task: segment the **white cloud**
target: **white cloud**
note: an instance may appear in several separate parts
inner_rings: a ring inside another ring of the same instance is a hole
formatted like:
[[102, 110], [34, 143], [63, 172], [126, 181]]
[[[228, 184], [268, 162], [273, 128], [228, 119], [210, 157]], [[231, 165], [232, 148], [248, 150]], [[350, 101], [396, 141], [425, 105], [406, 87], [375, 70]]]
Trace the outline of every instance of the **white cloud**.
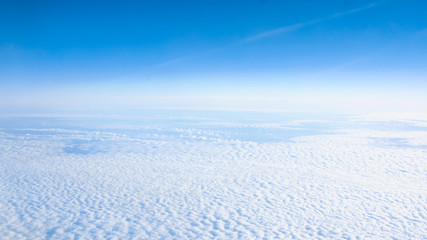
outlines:
[[[165, 238], [193, 239], [230, 238], [286, 238], [292, 236], [299, 238], [378, 238], [421, 239], [425, 233], [427, 212], [421, 207], [427, 195], [424, 184], [426, 180], [425, 147], [412, 148], [407, 145], [421, 146], [427, 142], [426, 130], [390, 130], [388, 123], [362, 121], [344, 122], [327, 122], [314, 119], [298, 120], [298, 128], [305, 128], [314, 123], [332, 125], [336, 131], [317, 135], [297, 136], [291, 141], [264, 142], [255, 140], [265, 135], [274, 138], [274, 134], [285, 134], [289, 126], [295, 126], [296, 121], [232, 121], [222, 126], [213, 120], [202, 118], [183, 119], [179, 118], [147, 118], [122, 120], [105, 118], [100, 120], [44, 120], [62, 122], [64, 127], [23, 129], [17, 133], [4, 128], [0, 134], [0, 238], [132, 238], [156, 239]], [[255, 128], [264, 130], [255, 134], [250, 142], [239, 137]], [[405, 145], [399, 146], [390, 141], [397, 138], [405, 139]], [[81, 152], [63, 151], [69, 147], [86, 150]], [[284, 132], [277, 132], [284, 125]], [[233, 135], [227, 133], [240, 131]]]

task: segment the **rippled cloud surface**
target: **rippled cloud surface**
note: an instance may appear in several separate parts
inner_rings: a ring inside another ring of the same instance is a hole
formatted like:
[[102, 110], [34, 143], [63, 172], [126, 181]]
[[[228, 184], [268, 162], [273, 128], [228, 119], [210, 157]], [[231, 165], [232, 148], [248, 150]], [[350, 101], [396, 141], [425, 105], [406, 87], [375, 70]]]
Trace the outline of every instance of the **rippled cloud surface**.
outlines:
[[369, 238], [422, 239], [427, 237], [427, 122], [411, 120], [370, 120], [349, 116], [330, 118], [276, 116], [263, 118], [255, 114], [237, 115], [227, 118], [214, 114], [207, 116], [191, 116], [179, 117], [166, 115], [135, 118], [89, 118], [39, 117], [1, 118], [0, 125], [0, 239], [66, 239], [70, 238], [95, 239], [273, 239], [315, 239], [364, 239]]

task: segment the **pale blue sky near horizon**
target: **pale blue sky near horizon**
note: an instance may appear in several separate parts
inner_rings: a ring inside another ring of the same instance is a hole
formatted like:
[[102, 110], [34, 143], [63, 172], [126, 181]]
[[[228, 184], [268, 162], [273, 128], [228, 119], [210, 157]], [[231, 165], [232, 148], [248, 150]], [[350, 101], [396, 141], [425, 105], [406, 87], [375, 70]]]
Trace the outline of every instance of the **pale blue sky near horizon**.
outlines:
[[28, 111], [37, 111], [63, 109], [166, 109], [308, 111], [425, 111], [427, 79], [427, 3], [423, 1], [386, 0], [374, 1], [279, 1], [258, 0], [254, 1], [65, 1], [1, 1], [0, 6], [0, 110], [21, 109]]

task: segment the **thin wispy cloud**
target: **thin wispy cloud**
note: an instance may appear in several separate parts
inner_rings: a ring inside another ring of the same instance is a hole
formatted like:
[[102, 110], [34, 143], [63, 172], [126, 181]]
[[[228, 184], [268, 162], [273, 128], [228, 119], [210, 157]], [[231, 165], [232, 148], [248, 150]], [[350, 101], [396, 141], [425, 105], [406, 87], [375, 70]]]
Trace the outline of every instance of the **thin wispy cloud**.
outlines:
[[[319, 23], [324, 21], [333, 19], [348, 15], [355, 13], [372, 8], [384, 2], [385, 1], [378, 1], [361, 7], [348, 10], [336, 13], [327, 17], [313, 20], [294, 24], [285, 26], [271, 30], [266, 31], [250, 36], [238, 41], [230, 43], [228, 47], [247, 43], [259, 40], [281, 34], [296, 31], [302, 28]], [[220, 48], [210, 49], [200, 52], [182, 57], [178, 57], [155, 65], [151, 68], [155, 69], [179, 63], [202, 56], [209, 55], [209, 54], [222, 51], [226, 47]]]
[[242, 40], [240, 43], [245, 43], [254, 41], [285, 33], [295, 31], [307, 26], [313, 25], [324, 21], [348, 15], [355, 13], [372, 8], [383, 2], [381, 1], [377, 2], [375, 2], [365, 6], [353, 9], [347, 11], [339, 12], [327, 17], [309, 21], [305, 22], [298, 23], [270, 30], [254, 35], [248, 37]]
[[358, 8], [353, 9], [346, 11], [337, 13], [327, 18], [323, 19], [324, 20], [331, 19], [347, 15], [355, 13], [372, 8], [382, 3], [384, 1], [377, 1], [379, 2], [374, 2], [365, 6]]
[[267, 31], [248, 37], [241, 41], [241, 43], [249, 42], [257, 40], [275, 35], [281, 34], [282, 33], [291, 32], [297, 30], [306, 26], [314, 24], [319, 22], [323, 20], [314, 20], [307, 22], [294, 24]]

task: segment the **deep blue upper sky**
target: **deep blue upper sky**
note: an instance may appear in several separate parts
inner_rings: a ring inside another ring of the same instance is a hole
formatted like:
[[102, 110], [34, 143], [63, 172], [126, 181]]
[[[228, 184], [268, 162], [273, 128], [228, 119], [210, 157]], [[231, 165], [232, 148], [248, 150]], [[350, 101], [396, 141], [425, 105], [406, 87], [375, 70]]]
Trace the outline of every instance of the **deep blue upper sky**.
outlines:
[[[370, 90], [374, 92], [386, 88], [393, 92], [403, 86], [417, 90], [426, 86], [427, 52], [427, 1], [384, 0], [380, 1], [280, 1], [259, 0], [255, 1], [0, 1], [0, 82], [6, 94], [16, 96], [37, 92], [67, 91], [62, 89], [73, 89], [81, 95], [124, 95], [171, 96], [191, 95], [230, 96], [235, 91], [237, 95], [280, 96], [281, 90], [298, 89], [308, 95], [320, 87], [333, 91]], [[11, 104], [17, 102], [11, 98], [4, 98]]]

